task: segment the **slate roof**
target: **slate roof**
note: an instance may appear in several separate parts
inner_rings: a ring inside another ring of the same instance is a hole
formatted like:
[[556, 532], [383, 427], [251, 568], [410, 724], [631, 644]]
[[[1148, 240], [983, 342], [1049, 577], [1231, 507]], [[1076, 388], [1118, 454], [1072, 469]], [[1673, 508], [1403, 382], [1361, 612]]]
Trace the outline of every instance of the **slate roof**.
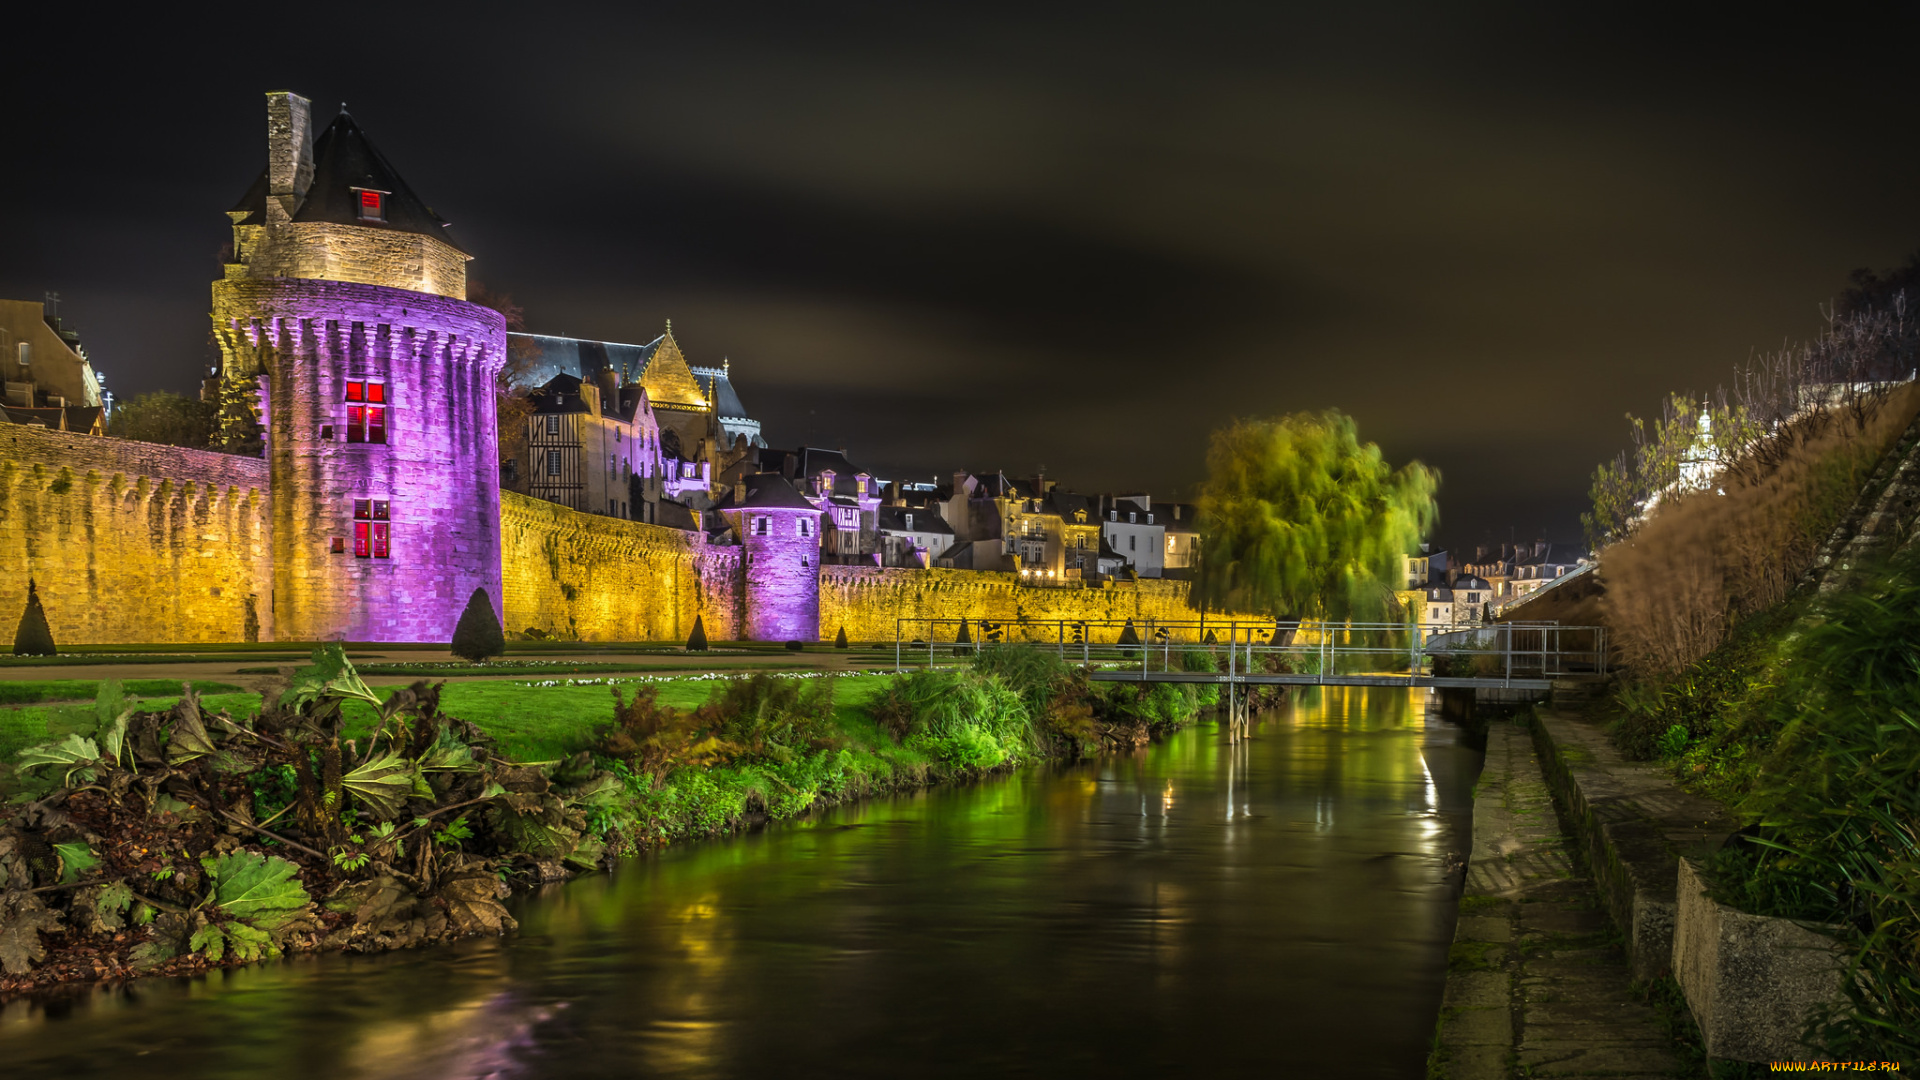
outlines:
[[[930, 510], [897, 506], [883, 505], [878, 508], [878, 530], [882, 532], [905, 532], [954, 535], [953, 530], [940, 515]], [[914, 514], [913, 523], [910, 527], [905, 520], [906, 514]]]
[[802, 447], [793, 453], [796, 463], [796, 480], [809, 481], [830, 468], [835, 473], [834, 494], [852, 496], [857, 494], [856, 477], [865, 471], [877, 485], [881, 481], [869, 471], [849, 461], [842, 452], [812, 447]]
[[535, 414], [572, 414], [590, 412], [581, 393], [582, 380], [566, 374], [558, 374], [530, 394]]
[[[314, 175], [303, 202], [293, 216], [295, 222], [326, 222], [410, 232], [430, 236], [462, 251], [445, 230], [448, 223], [421, 200], [344, 109], [314, 141]], [[265, 168], [231, 212], [249, 214], [238, 224], [261, 224], [269, 188]], [[384, 222], [369, 222], [361, 220], [355, 187], [386, 191]]]
[[510, 351], [515, 362], [514, 385], [529, 387], [541, 386], [557, 374], [566, 374], [582, 379], [593, 379], [600, 371], [611, 370], [619, 374], [622, 385], [637, 384], [664, 336], [646, 345], [639, 345], [516, 332], [508, 335]]
[[784, 477], [770, 473], [758, 473], [744, 478], [746, 497], [742, 500], [736, 500], [737, 488], [727, 489], [715, 503], [715, 509], [780, 509], [818, 512], [818, 508], [803, 497]]
[[[1056, 514], [1066, 523], [1094, 525], [1099, 519], [1096, 497], [1070, 492], [1063, 492], [1056, 488], [1042, 502], [1042, 507], [1045, 512]], [[1084, 513], [1085, 517], [1083, 521], [1076, 520], [1075, 513]]]
[[1197, 508], [1191, 504], [1154, 502], [1151, 509], [1155, 524], [1164, 526], [1168, 532], [1181, 533], [1197, 533]]
[[710, 396], [718, 398], [720, 416], [724, 418], [751, 419], [750, 415], [744, 408], [725, 368], [704, 367], [689, 365], [690, 371], [706, 385]]

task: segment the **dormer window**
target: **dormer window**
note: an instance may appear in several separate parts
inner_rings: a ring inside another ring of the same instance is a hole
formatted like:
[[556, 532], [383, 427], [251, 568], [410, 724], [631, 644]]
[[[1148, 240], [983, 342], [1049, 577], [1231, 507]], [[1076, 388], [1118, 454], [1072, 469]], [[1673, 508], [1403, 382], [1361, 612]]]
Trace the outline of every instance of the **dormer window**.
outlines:
[[377, 190], [354, 188], [357, 205], [359, 221], [386, 222], [386, 200], [388, 193]]

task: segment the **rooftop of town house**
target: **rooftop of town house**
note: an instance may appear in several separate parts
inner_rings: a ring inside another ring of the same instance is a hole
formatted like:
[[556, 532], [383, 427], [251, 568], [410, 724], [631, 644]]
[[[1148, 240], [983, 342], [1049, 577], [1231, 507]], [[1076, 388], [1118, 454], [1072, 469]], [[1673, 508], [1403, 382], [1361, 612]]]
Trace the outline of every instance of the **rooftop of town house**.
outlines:
[[773, 509], [818, 512], [818, 508], [802, 496], [785, 477], [772, 473], [757, 473], [743, 478], [731, 488], [725, 490], [715, 502], [715, 509]]
[[907, 532], [949, 535], [954, 535], [953, 530], [937, 512], [922, 508], [882, 505], [878, 510], [878, 527], [880, 531]]

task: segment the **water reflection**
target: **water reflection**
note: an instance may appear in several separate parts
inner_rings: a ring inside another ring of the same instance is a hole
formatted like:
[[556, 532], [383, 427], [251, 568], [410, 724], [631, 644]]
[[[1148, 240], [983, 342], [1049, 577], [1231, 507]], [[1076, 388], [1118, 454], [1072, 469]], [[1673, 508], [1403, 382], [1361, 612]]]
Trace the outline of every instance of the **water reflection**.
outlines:
[[1437, 1004], [1451, 915], [1445, 857], [1466, 850], [1465, 813], [1478, 759], [1406, 691], [1325, 690], [1265, 720], [1238, 746], [1203, 727], [1132, 756], [857, 807], [745, 837], [686, 847], [520, 901], [521, 936], [384, 958], [316, 957], [94, 996], [64, 1005], [18, 1002], [0, 1011], [0, 1046], [9, 1075], [459, 1077], [1052, 1074], [1094, 1070], [1111, 1075], [1294, 1073], [1319, 1076], [1419, 1076]]

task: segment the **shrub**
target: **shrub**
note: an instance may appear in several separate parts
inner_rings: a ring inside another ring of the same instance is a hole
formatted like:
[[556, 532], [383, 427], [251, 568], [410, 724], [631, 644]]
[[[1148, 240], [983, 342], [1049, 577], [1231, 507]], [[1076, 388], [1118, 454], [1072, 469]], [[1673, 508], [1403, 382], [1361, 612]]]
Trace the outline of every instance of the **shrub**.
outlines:
[[972, 644], [972, 638], [969, 623], [967, 619], [963, 617], [960, 624], [955, 640], [955, 644]]
[[797, 640], [789, 640], [784, 643], [784, 647], [789, 651], [794, 652], [800, 652], [804, 650], [804, 642]]
[[17, 628], [13, 649], [14, 655], [53, 655], [58, 652], [38, 596], [36, 584], [30, 579], [27, 601]]
[[456, 656], [477, 663], [504, 652], [504, 633], [485, 588], [476, 588], [471, 595], [457, 623], [452, 636], [451, 650]]
[[702, 616], [696, 615], [696, 619], [691, 632], [685, 646], [686, 651], [707, 651], [709, 647], [704, 629]]
[[835, 649], [845, 650], [849, 648], [849, 640], [844, 626], [841, 626], [837, 632], [835, 640]]

